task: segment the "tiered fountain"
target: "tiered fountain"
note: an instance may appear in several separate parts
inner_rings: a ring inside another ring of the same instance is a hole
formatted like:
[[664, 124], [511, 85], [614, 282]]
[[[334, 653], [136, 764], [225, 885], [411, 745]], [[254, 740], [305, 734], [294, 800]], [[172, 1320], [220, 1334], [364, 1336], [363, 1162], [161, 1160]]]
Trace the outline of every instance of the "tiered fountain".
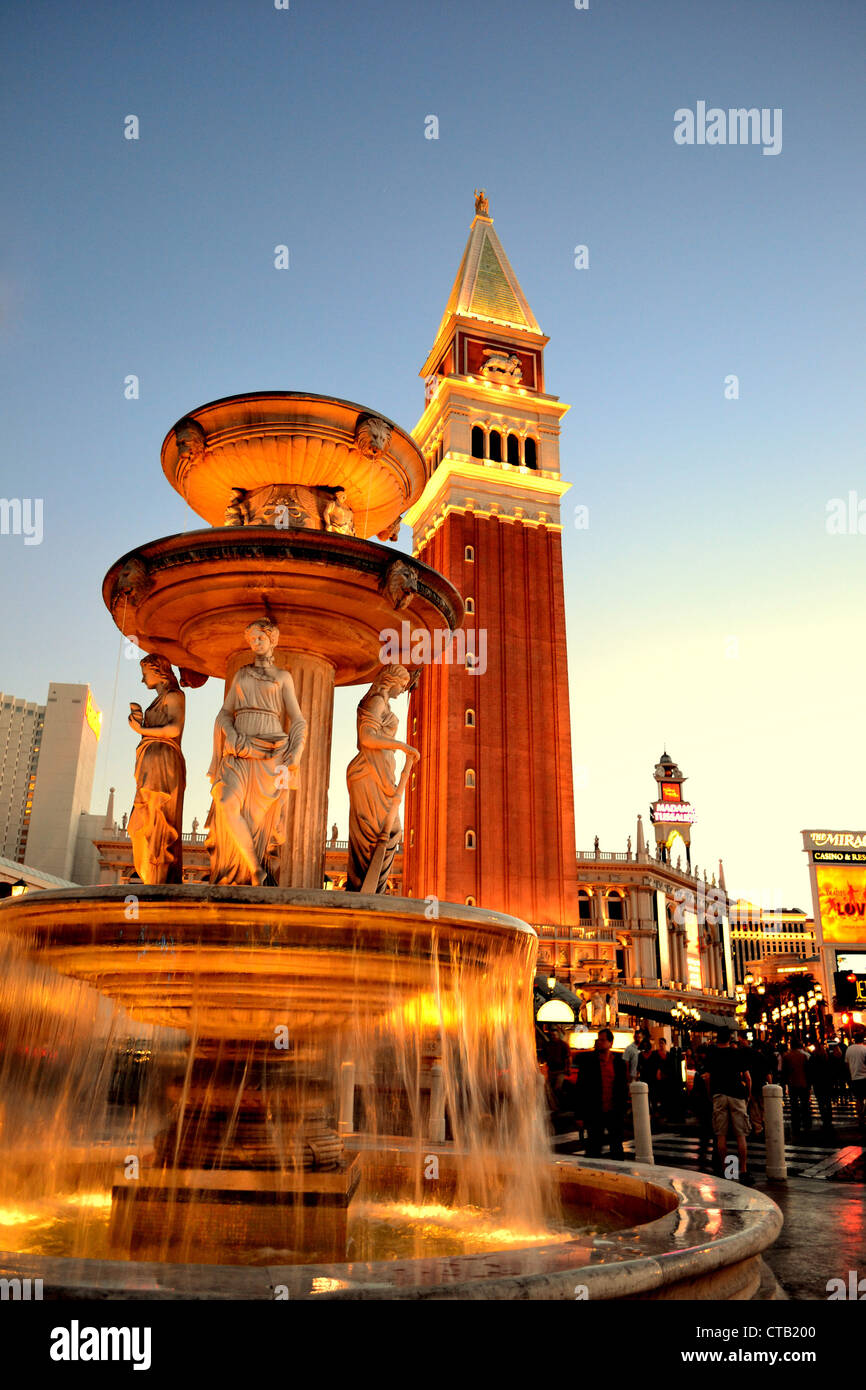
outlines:
[[[41, 1273], [55, 1292], [230, 1294], [360, 1296], [473, 1291], [474, 1295], [571, 1297], [577, 1266], [651, 1254], [686, 1231], [677, 1194], [608, 1164], [585, 1172], [549, 1163], [531, 1034], [530, 996], [537, 940], [527, 924], [495, 912], [384, 894], [383, 858], [398, 837], [392, 815], [372, 827], [357, 813], [353, 846], [360, 892], [322, 891], [334, 687], [377, 680], [382, 632], [407, 619], [415, 631], [455, 630], [463, 620], [462, 599], [441, 574], [368, 538], [395, 538], [402, 512], [418, 498], [428, 478], [425, 461], [409, 435], [382, 417], [344, 401], [299, 392], [230, 397], [195, 410], [170, 431], [161, 454], [166, 477], [211, 527], [150, 542], [113, 564], [104, 581], [104, 599], [119, 629], [142, 649], [177, 667], [192, 690], [210, 676], [226, 681], [226, 715], [213, 763], [212, 884], [183, 884], [157, 836], [153, 789], [137, 770], [138, 850], [143, 883], [29, 894], [0, 905], [0, 931], [32, 961], [94, 988], [144, 1028], [180, 1030], [188, 1041], [157, 1122], [144, 1110], [134, 1150], [108, 1174], [90, 1159], [86, 1180], [105, 1219], [102, 1240], [24, 1244], [0, 1261], [0, 1272]], [[217, 790], [229, 784], [221, 756], [234, 767], [255, 738], [224, 742], [251, 657], [249, 635], [280, 633], [277, 647], [252, 643], [268, 673], [289, 671], [306, 740], [283, 724], [290, 747], [279, 832], [255, 860], [220, 869], [237, 848]], [[576, 1236], [574, 1213], [592, 1207], [595, 1234]], [[751, 1268], [764, 1236], [727, 1261]], [[68, 1186], [72, 1159], [54, 1154], [52, 1171]], [[14, 1174], [16, 1139], [7, 1126], [0, 1134]], [[18, 1166], [17, 1202], [25, 1200], [30, 1169]], [[395, 811], [400, 788], [392, 781], [382, 804]], [[595, 1296], [613, 1296], [595, 1269]], [[616, 1229], [615, 1239], [601, 1240], [598, 1226]]]

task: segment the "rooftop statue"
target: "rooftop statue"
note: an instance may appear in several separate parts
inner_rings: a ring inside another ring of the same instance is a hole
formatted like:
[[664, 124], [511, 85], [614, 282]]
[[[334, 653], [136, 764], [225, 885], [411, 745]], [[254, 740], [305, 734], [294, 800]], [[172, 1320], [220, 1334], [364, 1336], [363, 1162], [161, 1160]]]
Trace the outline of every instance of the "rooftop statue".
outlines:
[[298, 787], [298, 767], [308, 729], [298, 704], [291, 673], [274, 665], [273, 658], [280, 632], [269, 619], [258, 619], [249, 624], [244, 633], [256, 659], [236, 672], [215, 723], [213, 759], [208, 773], [212, 784], [212, 805], [207, 821], [212, 883], [253, 884], [278, 883], [281, 846], [286, 842], [289, 794]]
[[474, 190], [475, 202], [475, 211], [476, 215], [489, 216], [489, 202], [485, 190], [479, 190]]
[[148, 689], [157, 691], [156, 696], [145, 712], [136, 701], [130, 704], [129, 726], [142, 738], [136, 750], [135, 772], [136, 792], [128, 827], [136, 872], [144, 884], [182, 883], [182, 818], [186, 775], [181, 743], [185, 717], [185, 697], [166, 657], [153, 653], [144, 657], [140, 663], [143, 682]]
[[[410, 688], [411, 676], [401, 664], [383, 667], [358, 706], [357, 717], [358, 754], [348, 766], [347, 773], [350, 807], [347, 891], [368, 893], [384, 893], [401, 834], [399, 806], [411, 768], [420, 756], [417, 750], [396, 739], [399, 717], [390, 709], [390, 700]], [[404, 752], [406, 759], [400, 781], [396, 783], [395, 752]]]

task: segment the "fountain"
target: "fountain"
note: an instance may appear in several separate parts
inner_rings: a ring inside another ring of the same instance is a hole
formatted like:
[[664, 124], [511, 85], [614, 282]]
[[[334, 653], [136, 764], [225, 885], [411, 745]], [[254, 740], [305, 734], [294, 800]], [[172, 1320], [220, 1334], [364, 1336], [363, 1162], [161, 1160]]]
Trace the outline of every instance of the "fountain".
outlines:
[[[379, 415], [344, 401], [300, 392], [236, 396], [195, 409], [170, 431], [161, 450], [165, 476], [210, 527], [143, 544], [109, 568], [102, 594], [118, 628], [147, 654], [142, 673], [157, 697], [146, 713], [134, 705], [129, 722], [139, 738], [136, 805], [130, 822], [141, 883], [33, 893], [0, 904], [0, 931], [10, 955], [0, 1013], [38, 1007], [62, 1020], [96, 1018], [111, 1000], [114, 1029], [143, 1036], [153, 1081], [123, 1133], [97, 1144], [72, 1117], [105, 1102], [110, 1031], [65, 1029], [70, 1081], [36, 1148], [20, 1143], [28, 1078], [12, 1078], [0, 1129], [5, 1187], [0, 1195], [0, 1273], [39, 1273], [54, 1296], [572, 1297], [576, 1279], [597, 1297], [655, 1290], [676, 1275], [703, 1289], [719, 1277], [739, 1296], [754, 1285], [758, 1253], [778, 1231], [774, 1204], [725, 1184], [619, 1165], [551, 1163], [532, 1044], [530, 999], [537, 938], [527, 924], [494, 911], [387, 894], [388, 864], [400, 832], [395, 813], [416, 752], [396, 740], [388, 699], [412, 678], [402, 667], [381, 667], [381, 634], [406, 619], [415, 633], [453, 632], [463, 621], [463, 600], [442, 575], [384, 545], [427, 482], [428, 466], [410, 436]], [[178, 882], [185, 698], [210, 676], [227, 683], [213, 747], [210, 884]], [[350, 771], [352, 892], [322, 890], [334, 688], [371, 684], [358, 709], [359, 754]], [[393, 749], [406, 753], [404, 775], [396, 779]], [[696, 1235], [705, 1262], [692, 1260]]]

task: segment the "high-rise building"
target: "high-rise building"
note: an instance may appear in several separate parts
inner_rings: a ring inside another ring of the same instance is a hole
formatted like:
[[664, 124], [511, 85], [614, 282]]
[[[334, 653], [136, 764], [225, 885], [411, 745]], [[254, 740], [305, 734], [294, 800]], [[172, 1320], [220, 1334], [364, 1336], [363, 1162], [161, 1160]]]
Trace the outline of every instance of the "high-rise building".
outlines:
[[46, 708], [30, 702], [0, 691], [0, 857], [19, 862], [24, 862], [32, 810], [32, 803]]
[[559, 423], [569, 407], [544, 389], [544, 337], [493, 227], [485, 195], [479, 194], [466, 248], [434, 342], [421, 372], [426, 382], [426, 407], [413, 435], [435, 470], [423, 494], [404, 519], [413, 527], [415, 555], [451, 580], [466, 599], [465, 652], [460, 664], [428, 664], [411, 699], [408, 736], [423, 752], [407, 791], [404, 879], [408, 893], [499, 909], [534, 923], [577, 923], [575, 833], [559, 501], [569, 486], [560, 476]]
[[27, 864], [64, 879], [71, 879], [81, 815], [89, 813], [102, 716], [87, 685], [51, 683], [46, 701], [36, 775], [32, 793], [32, 808], [26, 844]]

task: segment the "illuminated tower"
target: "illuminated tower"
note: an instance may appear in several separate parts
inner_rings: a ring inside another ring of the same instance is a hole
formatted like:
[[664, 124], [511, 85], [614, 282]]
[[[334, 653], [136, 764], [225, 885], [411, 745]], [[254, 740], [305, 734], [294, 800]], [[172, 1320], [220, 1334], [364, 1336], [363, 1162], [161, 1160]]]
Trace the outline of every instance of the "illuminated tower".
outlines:
[[569, 407], [545, 392], [543, 352], [546, 342], [496, 234], [484, 194], [478, 194], [468, 242], [436, 337], [421, 373], [426, 383], [426, 407], [413, 435], [435, 469], [422, 496], [405, 517], [414, 530], [414, 554], [451, 580], [467, 601], [468, 661], [427, 666], [411, 700], [408, 737], [423, 753], [407, 792], [405, 882], [407, 893], [496, 908], [535, 923], [577, 923], [575, 835], [559, 502], [569, 485], [560, 479], [559, 423]]
[[664, 751], [654, 771], [654, 777], [658, 786], [658, 798], [650, 807], [650, 818], [654, 828], [657, 851], [662, 861], [673, 863], [678, 841], [682, 841], [685, 851], [687, 867], [691, 868], [690, 847], [690, 831], [695, 819], [693, 806], [683, 797], [683, 784], [686, 779], [672, 758]]

